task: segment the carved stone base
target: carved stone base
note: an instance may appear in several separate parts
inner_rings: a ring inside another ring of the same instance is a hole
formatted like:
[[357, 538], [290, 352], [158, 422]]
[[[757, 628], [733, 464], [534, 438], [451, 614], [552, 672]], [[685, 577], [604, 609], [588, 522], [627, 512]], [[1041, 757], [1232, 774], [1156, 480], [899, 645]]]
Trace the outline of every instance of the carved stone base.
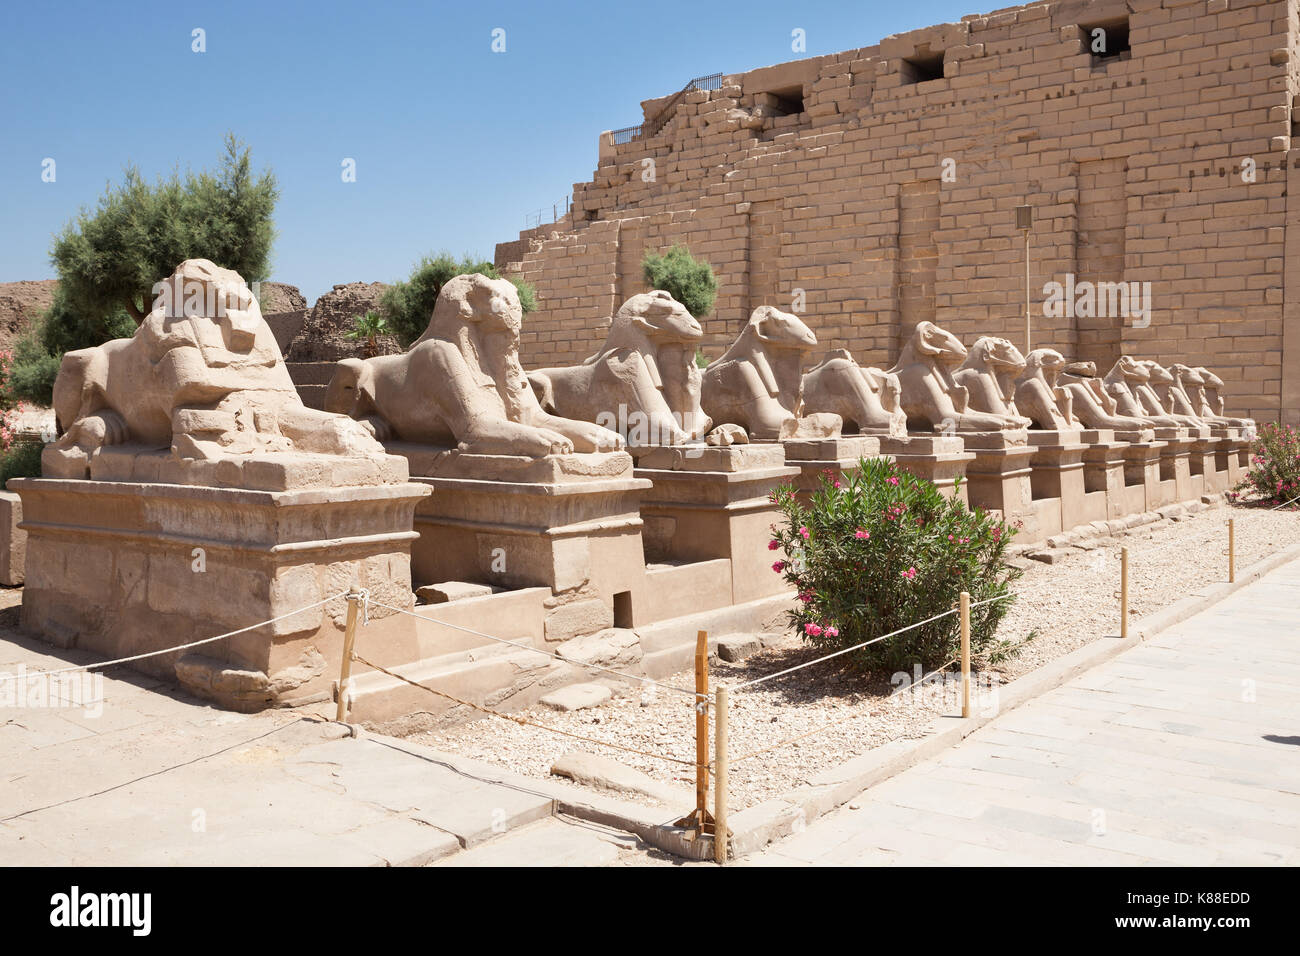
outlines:
[[1024, 540], [1038, 540], [1033, 501], [1030, 462], [1037, 450], [1029, 443], [1026, 429], [1009, 431], [966, 433], [962, 435], [966, 450], [974, 454], [974, 460], [967, 465], [966, 472], [970, 506], [999, 511], [1007, 522], [1022, 522]]
[[942, 493], [969, 503], [968, 490], [966, 479], [968, 465], [975, 459], [975, 454], [966, 452], [962, 437], [928, 435], [910, 435], [905, 438], [880, 437], [880, 453], [891, 457], [900, 469], [933, 482]]
[[798, 481], [801, 469], [785, 465], [785, 449], [777, 442], [698, 449], [665, 447], [640, 457], [635, 475], [653, 482], [653, 488], [642, 496], [641, 514], [646, 524], [646, 556], [649, 561], [693, 562], [724, 558], [731, 562], [731, 601], [736, 604], [783, 592], [787, 588], [780, 575], [772, 571], [770, 564], [782, 554], [766, 549], [772, 526], [778, 519], [778, 510], [768, 497], [776, 487]]
[[1106, 429], [1088, 429], [1080, 432], [1080, 440], [1086, 445], [1082, 457], [1084, 480], [1084, 511], [1089, 517], [1084, 520], [1108, 520], [1121, 517], [1128, 513], [1125, 509], [1125, 451], [1131, 443], [1116, 439], [1116, 433]]
[[791, 439], [783, 441], [786, 465], [801, 469], [797, 484], [800, 495], [808, 495], [820, 488], [820, 477], [827, 473], [834, 476], [857, 470], [861, 460], [880, 456], [881, 438], [874, 436], [852, 436], [823, 439]]
[[409, 459], [414, 481], [434, 491], [415, 511], [415, 529], [420, 536], [412, 551], [413, 576], [419, 584], [455, 581], [488, 584], [511, 589], [544, 586], [553, 592], [547, 619], [547, 639], [560, 640], [632, 621], [637, 603], [647, 601], [639, 497], [651, 484], [634, 476], [631, 457], [627, 453], [554, 455], [541, 458], [474, 455], [391, 442], [387, 450]]
[[1194, 494], [1189, 459], [1194, 445], [1209, 437], [1209, 432], [1208, 428], [1156, 428], [1156, 439], [1164, 442], [1165, 446], [1161, 451], [1159, 467], [1160, 487], [1155, 502], [1148, 500], [1148, 510], [1191, 498]]
[[[133, 655], [211, 637], [284, 615], [352, 586], [369, 588], [375, 599], [396, 607], [411, 607], [410, 560], [412, 512], [428, 491], [408, 483], [272, 492], [196, 486], [43, 478], [11, 481], [22, 500], [27, 547], [22, 627], [60, 646], [83, 648], [112, 657]], [[130, 666], [153, 675], [179, 679], [188, 689], [234, 709], [250, 710], [326, 692], [339, 671], [346, 601], [339, 599], [270, 625], [185, 652], [143, 659]], [[382, 644], [399, 660], [414, 647], [400, 648], [404, 624], [391, 620]]]
[[1124, 462], [1124, 484], [1119, 515], [1139, 513], [1155, 509], [1166, 503], [1162, 499], [1160, 472], [1161, 457], [1167, 442], [1159, 441], [1129, 443], [1123, 450]]
[[[1039, 519], [1038, 533], [1043, 537], [1104, 516], [1104, 504], [1097, 515], [1090, 515], [1086, 506], [1083, 456], [1088, 446], [1081, 441], [1082, 430], [1029, 430], [1028, 440], [1035, 453], [1030, 460], [1032, 497], [1038, 504], [1036, 511]], [[1056, 500], [1055, 507], [1044, 506], [1043, 502]]]

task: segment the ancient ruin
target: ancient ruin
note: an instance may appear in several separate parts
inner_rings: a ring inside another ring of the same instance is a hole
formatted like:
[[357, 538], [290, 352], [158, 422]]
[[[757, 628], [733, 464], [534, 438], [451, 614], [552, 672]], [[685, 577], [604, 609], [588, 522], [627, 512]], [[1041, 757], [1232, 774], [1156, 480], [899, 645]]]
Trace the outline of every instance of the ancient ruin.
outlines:
[[27, 535], [22, 625], [58, 644], [116, 655], [167, 648], [276, 618], [273, 624], [191, 652], [143, 659], [140, 668], [179, 680], [193, 691], [235, 708], [252, 709], [327, 692], [338, 672], [345, 601], [325, 598], [361, 586], [398, 607], [410, 606], [409, 565], [412, 511], [426, 490], [408, 483], [405, 461], [387, 454], [363, 426], [345, 417], [304, 408], [288, 377], [277, 345], [243, 279], [204, 260], [189, 260], [160, 284], [155, 306], [132, 337], [66, 355], [54, 390], [62, 437], [44, 450], [42, 478], [14, 479]]
[[[822, 342], [848, 349], [862, 366], [893, 368], [917, 321], [933, 321], [970, 343], [983, 334], [1010, 339], [1025, 352], [1041, 345], [1108, 371], [1124, 353], [1213, 367], [1226, 383], [1224, 395], [1243, 418], [1294, 420], [1300, 413], [1300, 286], [1283, 280], [1297, 268], [1300, 160], [1294, 154], [1293, 99], [1300, 91], [1293, 6], [1275, 3], [1180, 3], [1048, 0], [969, 16], [884, 38], [872, 45], [717, 76], [705, 62], [680, 91], [647, 89], [633, 116], [598, 134], [592, 175], [574, 186], [568, 214], [508, 238], [497, 247], [496, 264], [536, 284], [540, 306], [522, 340], [529, 367], [567, 364], [593, 352], [617, 303], [643, 290], [641, 256], [681, 242], [708, 259], [720, 279], [716, 315], [707, 323], [703, 349], [720, 355], [760, 305], [796, 311]], [[1013, 207], [1030, 206], [1032, 344], [1025, 342], [1025, 238]], [[1117, 38], [1110, 50], [1093, 50], [1098, 27]], [[1132, 293], [1146, 289], [1147, 311]]]
[[535, 370], [527, 376], [545, 412], [602, 424], [620, 435], [629, 446], [677, 445], [704, 437], [712, 424], [701, 408], [701, 373], [695, 361], [695, 350], [704, 333], [698, 321], [666, 292], [660, 291], [632, 296], [611, 319], [610, 330], [600, 351], [578, 366]]

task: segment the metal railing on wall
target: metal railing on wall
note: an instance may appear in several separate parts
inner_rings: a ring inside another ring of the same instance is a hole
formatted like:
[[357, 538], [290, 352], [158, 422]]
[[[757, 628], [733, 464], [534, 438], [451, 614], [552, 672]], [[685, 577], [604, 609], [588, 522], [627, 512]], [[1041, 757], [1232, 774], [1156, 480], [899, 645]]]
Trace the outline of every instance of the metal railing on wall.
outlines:
[[693, 78], [680, 90], [672, 95], [656, 115], [642, 124], [613, 131], [614, 145], [622, 145], [637, 139], [650, 137], [658, 133], [667, 122], [684, 96], [694, 91], [711, 91], [720, 89], [723, 73], [715, 73], [710, 75]]

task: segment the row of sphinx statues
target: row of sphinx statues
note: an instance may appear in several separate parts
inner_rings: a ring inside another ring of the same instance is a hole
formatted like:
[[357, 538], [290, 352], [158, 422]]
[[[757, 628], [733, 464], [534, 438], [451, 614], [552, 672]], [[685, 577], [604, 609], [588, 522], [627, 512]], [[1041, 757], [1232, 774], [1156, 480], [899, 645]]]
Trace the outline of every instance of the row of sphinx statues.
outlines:
[[[1220, 379], [1207, 369], [1121, 357], [1103, 378], [1091, 362], [1068, 363], [1059, 351], [1041, 347], [1024, 356], [1008, 339], [981, 336], [969, 350], [953, 335], [931, 322], [918, 323], [892, 370], [860, 366], [846, 349], [834, 349], [805, 372], [809, 353], [819, 346], [815, 335], [798, 316], [769, 306], [757, 308], [727, 352], [701, 370], [694, 359], [704, 331], [683, 305], [661, 290], [634, 295], [615, 313], [601, 349], [579, 365], [521, 372], [516, 355], [520, 314], [509, 283], [469, 275], [440, 298], [428, 331], [405, 355], [343, 361], [330, 387], [326, 408], [369, 423], [379, 437], [458, 444], [467, 450], [512, 454], [608, 448], [612, 433], [629, 445], [703, 443], [715, 445], [849, 434], [903, 437], [909, 432], [971, 433], [1034, 428], [1052, 430], [1109, 429], [1130, 435], [1161, 427], [1224, 426], [1254, 428], [1250, 419], [1225, 417]], [[455, 341], [460, 355], [483, 355], [486, 365], [506, 362], [492, 381], [514, 383], [502, 392], [507, 413], [542, 430], [543, 435], [522, 445], [501, 432], [485, 444], [482, 431], [469, 426], [434, 433], [414, 394], [407, 392], [426, 342]], [[495, 323], [484, 323], [472, 302], [477, 294], [509, 314], [510, 342], [488, 343]], [[592, 422], [607, 430], [593, 440]], [[454, 302], [461, 302], [455, 322], [449, 319]]]
[[205, 260], [187, 260], [161, 285], [166, 291], [132, 337], [65, 354], [53, 395], [60, 436], [44, 450], [43, 471], [47, 477], [87, 478], [96, 452], [109, 445], [135, 444], [184, 460], [290, 454], [369, 456], [384, 454], [383, 441], [428, 444], [480, 455], [539, 456], [701, 442], [713, 445], [847, 434], [888, 435], [1083, 428], [1138, 432], [1156, 427], [1217, 426], [1254, 427], [1249, 419], [1225, 418], [1220, 379], [1207, 369], [1121, 358], [1103, 378], [1090, 363], [1069, 363], [1052, 348], [1021, 354], [1008, 340], [981, 336], [968, 351], [956, 337], [931, 322], [919, 322], [892, 370], [861, 367], [847, 351], [838, 348], [804, 371], [817, 337], [797, 316], [766, 305], [755, 310], [731, 347], [703, 370], [695, 360], [703, 329], [683, 305], [661, 290], [634, 295], [615, 312], [602, 348], [580, 365], [524, 371], [519, 355], [523, 312], [513, 284], [477, 274], [455, 277], [443, 287], [425, 333], [403, 354], [340, 361], [327, 390], [323, 412], [303, 406], [257, 301], [239, 275]]

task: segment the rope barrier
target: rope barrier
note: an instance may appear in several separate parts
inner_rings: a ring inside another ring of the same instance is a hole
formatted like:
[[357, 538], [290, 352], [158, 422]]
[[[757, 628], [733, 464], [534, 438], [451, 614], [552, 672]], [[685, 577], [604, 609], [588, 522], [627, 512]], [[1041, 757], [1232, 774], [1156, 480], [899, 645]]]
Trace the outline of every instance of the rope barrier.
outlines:
[[546, 656], [574, 666], [594, 669], [642, 684], [652, 685], [696, 698], [703, 697], [698, 692], [653, 680], [647, 677], [631, 675], [596, 664], [569, 659], [557, 653], [514, 641], [501, 638], [470, 628], [448, 622], [428, 618], [411, 611], [387, 605], [377, 601], [370, 601], [374, 606], [410, 616], [429, 623], [454, 629], [489, 640]]
[[1294, 498], [1288, 501], [1269, 509], [1271, 511], [1275, 511], [1294, 503], [1300, 500], [1300, 494]]
[[[731, 691], [740, 691], [767, 681], [854, 651], [909, 631], [958, 612], [958, 608], [953, 608], [907, 626], [858, 644], [791, 667], [732, 687]], [[1012, 591], [971, 605], [971, 609], [977, 607], [1015, 596], [1021, 593]]]
[[663, 761], [693, 767], [697, 766], [696, 762], [636, 749], [536, 723], [520, 716], [503, 713], [421, 684], [374, 663], [353, 652], [353, 659], [406, 684], [447, 699], [480, 712], [524, 726], [530, 726], [576, 739], [622, 751], [649, 757]]
[[99, 668], [103, 668], [179, 651], [215, 642], [287, 619], [345, 596], [350, 592], [344, 591], [277, 617], [216, 636], [171, 647], [107, 661], [98, 662], [18, 675], [0, 674], [0, 680], [28, 680], [32, 678], [50, 676]]

